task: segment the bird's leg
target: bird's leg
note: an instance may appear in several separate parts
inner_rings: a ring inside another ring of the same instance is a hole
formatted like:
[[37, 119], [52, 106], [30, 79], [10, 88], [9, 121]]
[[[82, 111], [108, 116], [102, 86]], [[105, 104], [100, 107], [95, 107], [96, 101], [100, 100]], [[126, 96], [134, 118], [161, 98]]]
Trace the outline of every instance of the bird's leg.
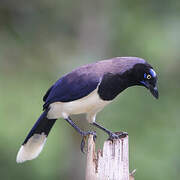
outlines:
[[109, 136], [109, 140], [111, 140], [125, 137], [129, 134], [126, 132], [120, 132], [114, 133], [107, 129], [103, 127], [95, 122], [93, 122], [92, 125], [93, 125], [107, 133]]
[[91, 134], [92, 136], [93, 134], [93, 138], [95, 142], [96, 136], [96, 132], [94, 131], [83, 131], [72, 121], [70, 117], [69, 117], [65, 119], [78, 133], [82, 136], [81, 147], [80, 145], [81, 149], [81, 150], [84, 154], [84, 149], [86, 136]]

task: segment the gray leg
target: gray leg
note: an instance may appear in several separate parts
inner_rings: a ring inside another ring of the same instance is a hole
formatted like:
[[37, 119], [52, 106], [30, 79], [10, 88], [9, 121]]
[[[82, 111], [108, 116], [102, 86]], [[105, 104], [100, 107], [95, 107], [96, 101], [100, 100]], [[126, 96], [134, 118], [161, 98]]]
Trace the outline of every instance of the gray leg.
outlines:
[[114, 133], [100, 125], [95, 122], [93, 122], [92, 125], [93, 125], [107, 133], [109, 136], [109, 140], [118, 139], [118, 138], [122, 138], [128, 135], [128, 133], [124, 132], [122, 132]]
[[96, 136], [96, 132], [92, 131], [83, 131], [72, 121], [70, 117], [69, 117], [65, 119], [79, 134], [83, 137], [81, 142], [81, 146], [79, 147], [81, 147], [81, 151], [84, 153], [85, 140], [86, 136], [91, 134], [92, 135], [93, 135], [95, 141]]

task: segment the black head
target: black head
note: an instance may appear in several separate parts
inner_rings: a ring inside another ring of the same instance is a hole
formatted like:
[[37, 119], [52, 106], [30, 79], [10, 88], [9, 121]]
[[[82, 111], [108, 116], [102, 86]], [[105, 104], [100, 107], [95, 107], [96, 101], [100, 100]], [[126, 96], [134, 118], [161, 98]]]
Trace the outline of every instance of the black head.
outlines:
[[144, 86], [145, 87], [150, 90], [151, 93], [157, 100], [159, 96], [158, 92], [157, 83], [157, 77], [156, 73], [152, 67], [148, 64], [147, 63], [145, 64], [136, 64], [133, 68], [132, 70], [133, 74], [134, 78], [135, 76], [136, 85]]

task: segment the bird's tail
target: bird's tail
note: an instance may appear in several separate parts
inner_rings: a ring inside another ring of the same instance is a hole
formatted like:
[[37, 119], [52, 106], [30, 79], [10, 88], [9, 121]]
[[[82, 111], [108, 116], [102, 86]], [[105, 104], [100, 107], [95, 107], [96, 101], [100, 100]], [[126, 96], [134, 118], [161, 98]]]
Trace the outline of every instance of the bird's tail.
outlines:
[[47, 110], [45, 110], [41, 115], [29, 133], [23, 143], [17, 155], [16, 161], [17, 163], [21, 163], [25, 161], [34, 159], [35, 158], [39, 155], [43, 148], [46, 141], [48, 135], [51, 129], [56, 121], [56, 119], [48, 119], [47, 116]]

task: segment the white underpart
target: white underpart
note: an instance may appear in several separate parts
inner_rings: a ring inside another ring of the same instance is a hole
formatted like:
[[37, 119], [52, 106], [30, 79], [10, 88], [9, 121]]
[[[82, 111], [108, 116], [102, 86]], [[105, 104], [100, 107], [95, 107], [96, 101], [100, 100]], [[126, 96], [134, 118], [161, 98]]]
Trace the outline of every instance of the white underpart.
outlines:
[[62, 117], [62, 118], [66, 118], [70, 115], [75, 114], [87, 114], [87, 120], [91, 123], [95, 121], [96, 114], [104, 108], [104, 106], [105, 106], [111, 102], [112, 101], [104, 101], [101, 99], [100, 98], [97, 92], [97, 89], [94, 90], [94, 91], [87, 96], [77, 100], [69, 102], [57, 102], [53, 103], [50, 105], [50, 109], [47, 116], [50, 119], [56, 119]]
[[21, 163], [25, 161], [34, 159], [39, 155], [43, 148], [46, 141], [46, 136], [43, 132], [42, 134], [35, 134], [28, 140], [26, 144], [22, 145], [17, 155], [16, 161], [17, 163]]

